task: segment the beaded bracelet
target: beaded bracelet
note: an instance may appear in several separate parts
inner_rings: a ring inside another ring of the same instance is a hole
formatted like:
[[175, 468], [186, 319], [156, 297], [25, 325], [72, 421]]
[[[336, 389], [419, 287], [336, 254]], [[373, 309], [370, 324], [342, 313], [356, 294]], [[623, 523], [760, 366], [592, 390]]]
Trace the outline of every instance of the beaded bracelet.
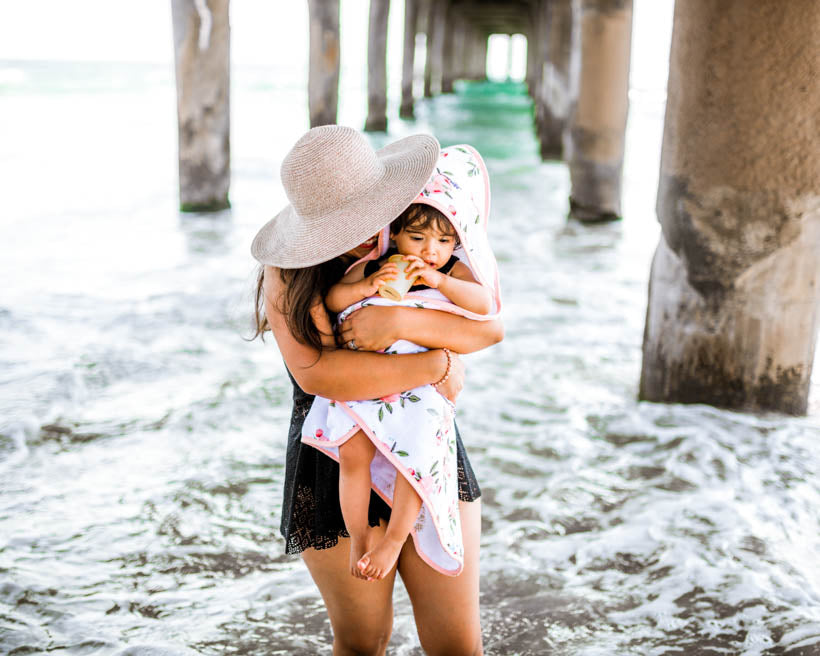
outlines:
[[444, 351], [447, 358], [447, 363], [445, 372], [442, 378], [438, 381], [432, 384], [433, 387], [437, 388], [448, 380], [451, 372], [452, 360], [451, 353], [448, 348], [441, 349]]

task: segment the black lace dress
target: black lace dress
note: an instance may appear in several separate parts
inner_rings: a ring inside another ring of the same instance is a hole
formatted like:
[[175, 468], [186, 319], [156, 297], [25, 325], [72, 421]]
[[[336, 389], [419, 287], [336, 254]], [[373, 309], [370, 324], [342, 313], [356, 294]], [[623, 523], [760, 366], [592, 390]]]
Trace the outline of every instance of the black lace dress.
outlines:
[[[290, 376], [293, 383], [293, 408], [288, 437], [283, 501], [280, 531], [286, 542], [286, 553], [299, 553], [308, 548], [324, 549], [336, 546], [339, 537], [348, 537], [341, 511], [338, 492], [339, 480], [339, 464], [316, 449], [301, 442], [301, 429], [314, 397], [305, 393]], [[480, 497], [481, 493], [456, 426], [457, 459], [459, 492], [459, 500], [471, 502]], [[389, 520], [390, 508], [380, 497], [371, 491], [369, 511], [369, 524], [376, 527], [381, 519]]]

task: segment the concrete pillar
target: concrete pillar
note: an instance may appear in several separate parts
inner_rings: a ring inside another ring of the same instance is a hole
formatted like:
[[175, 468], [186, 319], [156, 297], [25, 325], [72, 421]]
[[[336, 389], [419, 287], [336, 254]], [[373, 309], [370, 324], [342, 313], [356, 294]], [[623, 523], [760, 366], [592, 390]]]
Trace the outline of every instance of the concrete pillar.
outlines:
[[370, 0], [369, 32], [368, 43], [368, 113], [365, 125], [365, 131], [386, 131], [387, 127], [386, 108], [386, 52], [387, 30], [390, 0]]
[[488, 48], [488, 40], [489, 36], [483, 29], [479, 29], [476, 38], [476, 47], [474, 52], [475, 62], [475, 68], [474, 79], [479, 80], [486, 80], [487, 76], [486, 69], [486, 64]]
[[461, 60], [460, 73], [459, 77], [463, 79], [472, 79], [474, 40], [474, 27], [466, 20], [462, 22], [464, 28], [461, 49]]
[[230, 51], [229, 0], [172, 0], [178, 120], [179, 181], [180, 209], [184, 211], [213, 211], [229, 207], [228, 195], [230, 182], [230, 138], [229, 89]]
[[469, 66], [468, 66], [470, 54], [470, 25], [464, 17], [459, 17], [456, 32], [453, 36], [456, 40], [455, 55], [455, 73], [454, 80], [462, 80], [469, 77]]
[[444, 14], [444, 19], [441, 24], [443, 44], [441, 79], [441, 93], [453, 93], [453, 85], [456, 78], [456, 47], [458, 39], [457, 32], [460, 26], [456, 16], [456, 12], [448, 9]]
[[438, 11], [438, 2], [433, 4], [428, 4], [425, 8], [426, 14], [425, 29], [426, 41], [425, 64], [423, 79], [423, 95], [426, 99], [432, 97], [433, 76], [435, 63], [434, 58], [436, 31], [436, 19]]
[[428, 31], [427, 39], [428, 45], [424, 81], [424, 96], [430, 99], [436, 89], [440, 89], [444, 66], [444, 49], [448, 3], [439, 0], [431, 3], [429, 12]]
[[336, 123], [337, 117], [340, 53], [339, 34], [339, 0], [308, 0], [310, 23], [310, 41], [309, 64], [308, 98], [310, 122], [311, 127]]
[[542, 40], [545, 36], [545, 32], [540, 22], [540, 18], [544, 10], [546, 4], [546, 0], [535, 0], [530, 7], [529, 28], [526, 34], [527, 40], [527, 62], [525, 80], [529, 94], [534, 100], [538, 98], [537, 90], [541, 74], [542, 61], [539, 56], [539, 52]]
[[472, 79], [473, 77], [475, 40], [474, 39], [475, 33], [474, 28], [470, 23], [465, 23], [465, 28], [462, 49], [462, 56], [463, 60], [461, 70], [461, 77], [465, 79]]
[[470, 26], [467, 35], [466, 59], [465, 78], [473, 80], [482, 80], [486, 78], [487, 35], [480, 27]]
[[413, 92], [415, 47], [419, 8], [419, 0], [405, 0], [405, 19], [403, 53], [402, 82], [402, 93], [400, 109], [400, 117], [405, 118], [414, 118], [414, 101]]
[[571, 178], [570, 214], [581, 221], [594, 222], [619, 219], [621, 212], [621, 183], [625, 133], [628, 105], [628, 86], [632, 15], [632, 0], [582, 0], [580, 19], [580, 73], [577, 104], [570, 120], [569, 163]]
[[813, 0], [757, 0], [690, 0], [676, 3], [657, 207], [663, 233], [652, 265], [639, 397], [652, 401], [704, 403], [743, 410], [766, 410], [805, 414], [820, 313], [820, 44], [817, 38], [820, 4]]
[[541, 88], [543, 80], [543, 68], [546, 58], [547, 36], [547, 0], [541, 0], [535, 2], [531, 7], [531, 13], [527, 38], [527, 70], [525, 79], [529, 94], [533, 99], [534, 120], [537, 133], [543, 111], [541, 100]]
[[[573, 0], [552, 0], [546, 3], [540, 23], [546, 34], [543, 40], [541, 79], [537, 85], [538, 94], [537, 99], [536, 124], [542, 158], [546, 160], [562, 160], [565, 156], [565, 144], [569, 119], [577, 98], [576, 94], [578, 71], [573, 72], [573, 62], [577, 67], [580, 62], [579, 47], [580, 21], [574, 21]], [[576, 9], [580, 10], [580, 3], [576, 3]]]
[[543, 68], [546, 62], [549, 33], [549, 10], [550, 0], [538, 0], [532, 6], [527, 47], [527, 76], [526, 81], [528, 85], [530, 94], [534, 101], [534, 107], [536, 114], [536, 123], [539, 120], [538, 116], [543, 78]]

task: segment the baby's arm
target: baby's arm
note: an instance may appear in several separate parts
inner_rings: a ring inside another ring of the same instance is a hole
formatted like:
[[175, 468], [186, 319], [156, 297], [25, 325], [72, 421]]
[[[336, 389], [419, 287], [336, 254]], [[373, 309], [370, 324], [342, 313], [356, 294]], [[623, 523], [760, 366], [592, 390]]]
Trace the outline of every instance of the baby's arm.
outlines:
[[452, 302], [466, 310], [479, 314], [488, 314], [492, 309], [492, 299], [490, 291], [476, 281], [468, 267], [460, 261], [455, 264], [448, 275], [434, 269], [415, 256], [407, 255], [406, 259], [413, 260], [407, 268], [408, 272], [416, 273], [428, 286], [436, 288]]
[[492, 297], [489, 289], [477, 282], [468, 267], [459, 260], [452, 268], [449, 275], [445, 275], [439, 285], [439, 291], [455, 304], [477, 314], [489, 314], [492, 309]]
[[387, 262], [374, 273], [367, 277], [363, 277], [366, 263], [362, 262], [354, 267], [337, 283], [331, 287], [325, 299], [325, 303], [328, 309], [335, 313], [339, 313], [349, 306], [376, 293], [379, 287], [386, 282], [394, 279], [398, 272], [395, 264]]

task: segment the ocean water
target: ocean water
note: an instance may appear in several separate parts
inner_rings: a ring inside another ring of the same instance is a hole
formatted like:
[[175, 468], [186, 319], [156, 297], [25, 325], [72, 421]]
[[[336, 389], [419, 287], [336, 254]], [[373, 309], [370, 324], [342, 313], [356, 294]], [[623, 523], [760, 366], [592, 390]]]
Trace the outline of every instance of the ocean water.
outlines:
[[[307, 125], [303, 88], [263, 69], [244, 68], [234, 73], [232, 210], [212, 215], [182, 215], [177, 211], [175, 97], [171, 70], [160, 65], [0, 62], [0, 178], [5, 182], [0, 227], [0, 652], [120, 655], [330, 653], [330, 628], [319, 596], [299, 558], [285, 556], [278, 529], [290, 387], [274, 342], [247, 342], [255, 267], [247, 251], [254, 232], [286, 202], [277, 181], [280, 160]], [[468, 382], [459, 402], [459, 424], [484, 493], [481, 574], [482, 623], [488, 655], [735, 654], [820, 654], [820, 396], [814, 383], [809, 416], [747, 415], [698, 406], [639, 403], [636, 399], [649, 264], [659, 233], [654, 211], [664, 100], [662, 85], [632, 87], [621, 224], [587, 227], [565, 219], [569, 177], [563, 165], [539, 161], [528, 99], [517, 84], [461, 85], [457, 94], [418, 103], [416, 121], [391, 120], [389, 134], [372, 136], [375, 146], [416, 131], [432, 131], [445, 144], [469, 142], [486, 156], [494, 194], [490, 235], [500, 263], [507, 339], [489, 350], [467, 357]], [[409, 602], [399, 583], [391, 654], [420, 654]], [[357, 127], [364, 123], [358, 100], [343, 94], [342, 118]]]

